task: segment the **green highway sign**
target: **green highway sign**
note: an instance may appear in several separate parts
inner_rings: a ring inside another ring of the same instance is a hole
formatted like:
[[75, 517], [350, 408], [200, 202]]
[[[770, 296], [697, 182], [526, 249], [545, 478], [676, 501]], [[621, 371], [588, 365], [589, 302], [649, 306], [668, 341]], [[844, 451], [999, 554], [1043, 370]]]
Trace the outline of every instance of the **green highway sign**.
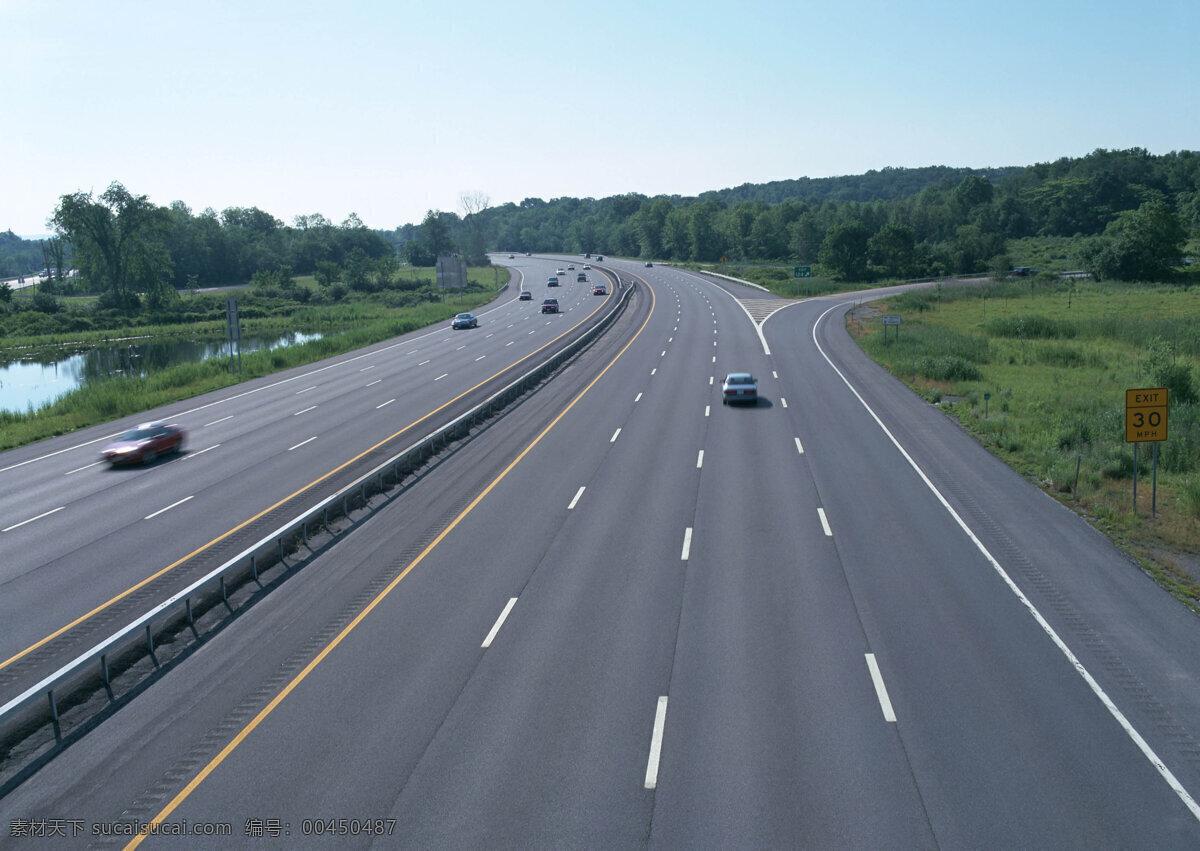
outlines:
[[811, 266], [796, 266], [794, 269], [794, 278], [812, 278], [812, 270]]

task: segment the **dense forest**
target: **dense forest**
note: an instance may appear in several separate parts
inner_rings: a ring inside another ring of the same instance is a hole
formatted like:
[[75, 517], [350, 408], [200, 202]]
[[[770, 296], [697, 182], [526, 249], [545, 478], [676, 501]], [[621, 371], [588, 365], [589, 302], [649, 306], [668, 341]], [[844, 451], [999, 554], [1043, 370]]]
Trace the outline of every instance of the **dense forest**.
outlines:
[[[1141, 148], [1121, 151], [1098, 150], [1085, 157], [1011, 169], [888, 169], [857, 177], [786, 181], [702, 194], [699, 198], [649, 197], [633, 194], [600, 199], [530, 199], [489, 209], [480, 214], [487, 244], [504, 251], [592, 252], [680, 261], [771, 261], [822, 265], [824, 273], [847, 281], [989, 271], [1006, 262], [1009, 241], [1029, 237], [1080, 237], [1078, 263], [1100, 277], [1161, 280], [1177, 268], [1188, 239], [1200, 228], [1200, 153], [1184, 151], [1155, 157]], [[396, 231], [402, 241], [420, 237], [420, 227]], [[442, 212], [442, 227], [453, 230], [456, 217]]]
[[[697, 197], [622, 195], [598, 199], [527, 199], [490, 208], [484, 195], [464, 196], [463, 214], [430, 210], [422, 222], [386, 231], [369, 230], [354, 214], [338, 225], [319, 214], [297, 217], [290, 225], [255, 207], [194, 212], [180, 200], [161, 208], [115, 182], [100, 196], [82, 193], [63, 195], [50, 220], [57, 236], [36, 242], [0, 233], [0, 276], [10, 277], [48, 268], [57, 278], [46, 291], [102, 293], [107, 307], [130, 310], [161, 301], [178, 289], [244, 283], [265, 276], [281, 281], [293, 275], [314, 275], [319, 283], [363, 289], [394, 276], [398, 262], [428, 267], [439, 254], [462, 252], [473, 263], [486, 262], [484, 251], [594, 253], [672, 261], [813, 264], [826, 276], [851, 281], [906, 278], [1007, 269], [1010, 241], [1032, 237], [1068, 237], [1077, 248], [1073, 260], [1099, 278], [1166, 281], [1179, 276], [1200, 232], [1200, 153], [1186, 150], [1158, 156], [1137, 148], [1094, 153], [1021, 168], [889, 168], [857, 176], [779, 181], [703, 193]], [[0, 285], [0, 301], [12, 301], [6, 285]]]

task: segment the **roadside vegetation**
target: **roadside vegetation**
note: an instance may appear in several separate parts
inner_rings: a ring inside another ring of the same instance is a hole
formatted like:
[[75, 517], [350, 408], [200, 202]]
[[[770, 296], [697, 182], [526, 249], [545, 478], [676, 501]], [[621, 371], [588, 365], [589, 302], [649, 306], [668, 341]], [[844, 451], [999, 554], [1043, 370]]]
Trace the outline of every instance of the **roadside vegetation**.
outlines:
[[[1135, 556], [1174, 594], [1200, 612], [1200, 372], [1200, 299], [1194, 289], [1177, 285], [1135, 285], [1040, 275], [1031, 279], [1002, 279], [977, 287], [938, 286], [875, 302], [851, 313], [847, 327], [870, 356], [931, 402], [937, 404], [1000, 457], [1052, 495], [1083, 514]], [[1134, 444], [1124, 442], [1125, 389], [1166, 386], [1170, 390], [1169, 439], [1159, 444], [1156, 513], [1152, 513], [1152, 443], [1139, 448], [1138, 507], [1133, 506]], [[882, 315], [900, 315], [902, 325], [883, 328]]]
[[[249, 288], [219, 293], [177, 293], [166, 305], [138, 312], [100, 307], [96, 298], [52, 298], [60, 305], [52, 314], [18, 306], [17, 318], [31, 313], [34, 321], [19, 322], [22, 333], [0, 335], [0, 360], [41, 355], [52, 357], [119, 340], [172, 337], [221, 341], [225, 338], [225, 298], [236, 296], [243, 335], [298, 332], [323, 334], [322, 338], [283, 348], [243, 354], [241, 377], [231, 376], [228, 358], [214, 358], [201, 363], [175, 366], [144, 376], [117, 377], [90, 383], [40, 408], [17, 413], [0, 411], [0, 451], [185, 399], [212, 390], [363, 347], [449, 319], [457, 312], [469, 311], [494, 299], [499, 288], [508, 282], [508, 271], [498, 267], [468, 268], [468, 287], [448, 294], [436, 288], [434, 269], [402, 268], [387, 282], [371, 274], [366, 288], [352, 290], [335, 280], [320, 285], [313, 277], [286, 277], [277, 273], [257, 277]], [[14, 322], [11, 313], [0, 313], [0, 321]]]

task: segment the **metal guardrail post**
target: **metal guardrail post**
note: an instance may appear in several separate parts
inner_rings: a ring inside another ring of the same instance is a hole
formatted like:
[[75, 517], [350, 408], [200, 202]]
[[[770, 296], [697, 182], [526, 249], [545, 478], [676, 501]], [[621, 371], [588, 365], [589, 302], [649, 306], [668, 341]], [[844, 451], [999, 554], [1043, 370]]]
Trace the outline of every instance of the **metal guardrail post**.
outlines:
[[101, 654], [101, 666], [102, 678], [106, 686], [110, 686], [110, 673], [107, 661], [107, 654]]
[[150, 654], [154, 654], [154, 647], [151, 628], [151, 624], [147, 623], [145, 626], [147, 649]]
[[185, 604], [187, 621], [189, 626], [194, 626], [194, 620], [190, 597], [185, 599]]
[[47, 693], [52, 720], [55, 724], [59, 724], [59, 715], [58, 713], [53, 689], [49, 689]]

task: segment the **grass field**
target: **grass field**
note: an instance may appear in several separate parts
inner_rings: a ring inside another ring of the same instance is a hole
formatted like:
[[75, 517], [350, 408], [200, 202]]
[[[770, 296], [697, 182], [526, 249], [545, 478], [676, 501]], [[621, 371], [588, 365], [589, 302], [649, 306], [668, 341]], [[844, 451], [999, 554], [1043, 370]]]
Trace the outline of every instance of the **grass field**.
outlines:
[[[1055, 282], [1014, 280], [972, 288], [936, 288], [876, 302], [850, 316], [848, 327], [865, 351], [924, 397], [938, 404], [1013, 467], [1086, 516], [1144, 562], [1172, 592], [1200, 611], [1200, 590], [1189, 569], [1200, 550], [1200, 336], [1200, 292], [1182, 287], [1093, 283], [1085, 280]], [[1138, 506], [1133, 505], [1134, 444], [1124, 442], [1125, 389], [1163, 386], [1170, 387], [1169, 439], [1159, 444], [1156, 515], [1151, 512], [1152, 443], [1143, 444], [1139, 452]], [[884, 337], [881, 314], [901, 315], [902, 326]]]

